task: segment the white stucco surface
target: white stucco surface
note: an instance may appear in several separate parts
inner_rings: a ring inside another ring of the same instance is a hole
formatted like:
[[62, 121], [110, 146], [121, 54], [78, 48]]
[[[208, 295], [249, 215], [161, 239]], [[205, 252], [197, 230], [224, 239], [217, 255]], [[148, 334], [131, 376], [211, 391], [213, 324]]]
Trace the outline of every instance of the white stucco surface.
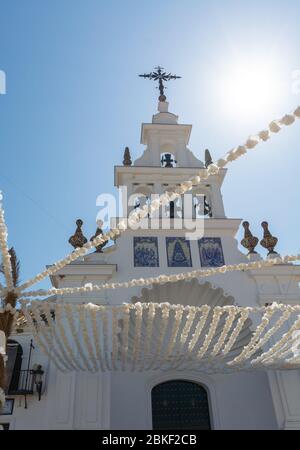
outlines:
[[[80, 373], [63, 374], [57, 371], [36, 345], [33, 355], [32, 363], [42, 364], [45, 373], [42, 400], [38, 401], [36, 394], [28, 397], [28, 409], [24, 409], [23, 398], [16, 395], [13, 416], [0, 416], [0, 423], [10, 423], [11, 429], [152, 429], [151, 389], [160, 382], [177, 379], [188, 380], [202, 384], [208, 391], [211, 422], [214, 429], [280, 429], [285, 428], [300, 429], [300, 371], [286, 372], [258, 372], [209, 375], [196, 371], [107, 372], [98, 374]], [[64, 268], [51, 278], [52, 284], [57, 287], [81, 286], [89, 282], [98, 284], [106, 280], [125, 281], [134, 278], [156, 276], [163, 273], [177, 273], [187, 269], [182, 267], [168, 268], [165, 237], [184, 236], [186, 230], [142, 229], [128, 231], [111, 246], [106, 248], [103, 253], [93, 253]], [[158, 114], [154, 115], [152, 123], [142, 125], [141, 140], [146, 149], [132, 166], [116, 166], [115, 171], [115, 186], [127, 185], [129, 196], [139, 188], [157, 193], [188, 179], [204, 166], [187, 147], [192, 125], [179, 125], [177, 116], [168, 112], [168, 105], [160, 105]], [[208, 278], [213, 288], [221, 288], [224, 293], [233, 297], [235, 304], [243, 306], [258, 306], [278, 299], [283, 303], [300, 303], [299, 283], [300, 271], [298, 266], [278, 265], [261, 271], [237, 272]], [[226, 170], [222, 170], [220, 175], [211, 177], [202, 187], [212, 206], [212, 217], [204, 220], [204, 237], [220, 237], [223, 249], [225, 264], [235, 264], [248, 261], [247, 256], [239, 251], [236, 236], [242, 218], [227, 218], [221, 192]], [[84, 295], [58, 297], [57, 302], [70, 301], [74, 303], [93, 302], [100, 304], [118, 304], [132, 301], [133, 296], [142, 297], [141, 288], [106, 291]], [[134, 267], [133, 236], [154, 236], [158, 238], [159, 256], [159, 267]], [[192, 298], [197, 302], [197, 293], [190, 291], [188, 285], [185, 292], [179, 291], [174, 283], [170, 290], [173, 302], [188, 305]], [[31, 334], [25, 332], [12, 337], [22, 345], [24, 353], [22, 369], [26, 367]], [[160, 165], [161, 153], [171, 150], [177, 161], [176, 167], [165, 169]], [[201, 267], [197, 240], [191, 240], [192, 269]], [[161, 297], [156, 300], [160, 302], [166, 301]]]

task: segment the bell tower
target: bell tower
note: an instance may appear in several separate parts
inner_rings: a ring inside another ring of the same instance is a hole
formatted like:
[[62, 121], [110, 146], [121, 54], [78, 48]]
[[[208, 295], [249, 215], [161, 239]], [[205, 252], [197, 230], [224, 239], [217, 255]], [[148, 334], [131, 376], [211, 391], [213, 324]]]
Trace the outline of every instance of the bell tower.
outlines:
[[[141, 156], [132, 163], [129, 149], [126, 147], [124, 154], [123, 166], [115, 166], [115, 186], [124, 187], [122, 193], [122, 201], [123, 217], [127, 217], [132, 210], [150, 201], [152, 196], [159, 195], [166, 191], [172, 191], [182, 182], [187, 180], [204, 170], [212, 161], [210, 154], [206, 149], [205, 156], [205, 164], [196, 157], [188, 147], [192, 125], [178, 123], [178, 116], [169, 111], [169, 104], [164, 93], [164, 81], [181, 78], [175, 75], [168, 74], [160, 66], [153, 72], [139, 76], [145, 78], [152, 79], [159, 82], [158, 112], [153, 115], [151, 123], [142, 123], [141, 130], [141, 143], [145, 148]], [[183, 203], [179, 198], [175, 205], [171, 203], [166, 212], [160, 211], [160, 217], [179, 218], [194, 218], [201, 217], [225, 219], [225, 214], [221, 192], [221, 188], [227, 169], [222, 169], [219, 174], [211, 176], [208, 180], [195, 187], [191, 193], [195, 197], [192, 199], [193, 207], [183, 211]]]
[[166, 101], [163, 102], [159, 101], [158, 106], [158, 113], [152, 116], [152, 123], [143, 123], [141, 130], [141, 143], [147, 147], [141, 157], [136, 160], [134, 166], [140, 166], [165, 167], [162, 162], [164, 161], [164, 155], [172, 155], [173, 163], [172, 167], [195, 167], [204, 168], [203, 163], [197, 159], [187, 147], [192, 129], [192, 125], [184, 124], [178, 124], [178, 116], [168, 111], [170, 104]]

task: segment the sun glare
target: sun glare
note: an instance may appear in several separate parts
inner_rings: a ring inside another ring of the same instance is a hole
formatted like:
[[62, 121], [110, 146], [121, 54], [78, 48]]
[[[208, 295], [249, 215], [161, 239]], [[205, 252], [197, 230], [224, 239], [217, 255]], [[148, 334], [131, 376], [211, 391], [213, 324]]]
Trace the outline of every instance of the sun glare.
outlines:
[[266, 113], [272, 110], [273, 105], [277, 102], [281, 91], [280, 87], [279, 70], [275, 67], [269, 64], [251, 64], [247, 65], [238, 65], [229, 69], [227, 73], [223, 76], [220, 84], [221, 90], [222, 105], [227, 113], [233, 113], [241, 118]]

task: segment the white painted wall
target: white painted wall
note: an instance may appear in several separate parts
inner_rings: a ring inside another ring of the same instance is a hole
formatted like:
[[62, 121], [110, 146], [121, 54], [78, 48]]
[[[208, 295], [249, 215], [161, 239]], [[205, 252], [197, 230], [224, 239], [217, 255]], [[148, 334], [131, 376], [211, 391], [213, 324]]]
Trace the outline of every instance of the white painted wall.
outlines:
[[[98, 374], [77, 373], [63, 374], [57, 371], [37, 349], [33, 353], [33, 363], [42, 364], [45, 371], [45, 391], [39, 403], [36, 396], [28, 398], [28, 410], [16, 397], [13, 416], [0, 416], [0, 422], [10, 422], [12, 429], [151, 429], [151, 390], [154, 385], [168, 379], [186, 379], [204, 384], [208, 388], [213, 426], [217, 429], [255, 429], [300, 428], [300, 384], [299, 371], [292, 373], [283, 372], [267, 374], [262, 372], [207, 376], [196, 372], [122, 372]], [[165, 240], [167, 236], [185, 236], [182, 230], [159, 230], [127, 231], [111, 248], [105, 249], [104, 253], [88, 255], [58, 272], [51, 280], [56, 287], [81, 286], [88, 282], [100, 283], [106, 280], [123, 281], [134, 278], [156, 276], [162, 273], [179, 273], [183, 268], [168, 268]], [[190, 126], [177, 126], [177, 117], [161, 112], [153, 118], [153, 124], [144, 125], [142, 132], [142, 141], [150, 146], [137, 163], [141, 165], [147, 163], [147, 167], [120, 168], [116, 172], [117, 186], [125, 180], [128, 186], [137, 181], [153, 181], [161, 190], [167, 176], [174, 183], [174, 176], [169, 172], [157, 168], [161, 145], [177, 142], [174, 152], [179, 161], [179, 181], [190, 178], [192, 168], [203, 167], [202, 163], [194, 158], [186, 147], [189, 138]], [[300, 292], [298, 284], [300, 279], [299, 266], [282, 265], [258, 271], [238, 272], [211, 277], [208, 281], [234, 297], [236, 304], [243, 306], [254, 306], [280, 298], [282, 302], [300, 303]], [[204, 235], [208, 237], [221, 237], [226, 265], [249, 261], [238, 249], [235, 238], [241, 219], [226, 219], [220, 190], [225, 171], [221, 177], [214, 180], [213, 199], [217, 208], [217, 218], [205, 220]], [[133, 235], [158, 236], [160, 265], [156, 268], [135, 268], [133, 254]], [[60, 298], [57, 301], [88, 302], [118, 304], [131, 301], [133, 295], [140, 296], [141, 288], [133, 288]], [[191, 241], [193, 269], [201, 267], [197, 241]], [[30, 336], [26, 333], [15, 337], [24, 348], [24, 362], [29, 348]], [[174, 298], [174, 302], [188, 304], [188, 288], [187, 294], [179, 298]]]
[[151, 429], [152, 425], [151, 396], [151, 389], [157, 384], [172, 379], [180, 379], [198, 382], [208, 389], [212, 427], [216, 429], [277, 429], [277, 424], [267, 377], [265, 373], [237, 374], [208, 376], [194, 372], [181, 372], [161, 373], [113, 373], [111, 380], [111, 429]]

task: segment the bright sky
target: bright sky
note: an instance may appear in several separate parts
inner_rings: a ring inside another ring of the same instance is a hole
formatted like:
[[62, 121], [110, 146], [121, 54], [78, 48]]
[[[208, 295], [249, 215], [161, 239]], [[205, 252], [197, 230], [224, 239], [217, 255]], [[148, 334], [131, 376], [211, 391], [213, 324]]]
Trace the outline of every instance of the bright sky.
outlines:
[[[157, 92], [153, 82], [141, 79], [136, 76], [160, 64], [171, 72], [182, 76], [181, 80], [169, 82], [167, 93], [171, 111], [179, 115], [180, 122], [193, 124], [190, 147], [197, 156], [203, 158], [205, 148], [209, 148], [215, 160], [235, 146], [243, 143], [249, 135], [261, 130], [271, 121], [294, 109], [300, 102], [300, 93], [292, 89], [299, 87], [293, 78], [300, 68], [300, 32], [299, 23], [300, 5], [298, 1], [231, 1], [167, 0], [161, 1], [111, 0], [107, 2], [96, 0], [0, 0], [0, 70], [5, 71], [7, 79], [7, 95], [0, 95], [0, 187], [3, 191], [10, 245], [14, 245], [21, 261], [23, 281], [72, 250], [67, 241], [75, 229], [75, 219], [83, 218], [85, 235], [89, 237], [96, 231], [96, 197], [103, 192], [113, 192], [113, 165], [122, 163], [124, 146], [129, 146], [134, 158], [140, 155], [143, 148], [139, 142], [141, 122], [149, 122], [156, 109]], [[299, 251], [299, 157], [300, 120], [230, 166], [224, 185], [223, 194], [227, 216], [249, 220], [253, 234], [262, 237], [261, 220], [269, 221], [271, 232], [279, 238], [278, 251], [283, 254]], [[266, 252], [258, 247], [263, 256]]]

